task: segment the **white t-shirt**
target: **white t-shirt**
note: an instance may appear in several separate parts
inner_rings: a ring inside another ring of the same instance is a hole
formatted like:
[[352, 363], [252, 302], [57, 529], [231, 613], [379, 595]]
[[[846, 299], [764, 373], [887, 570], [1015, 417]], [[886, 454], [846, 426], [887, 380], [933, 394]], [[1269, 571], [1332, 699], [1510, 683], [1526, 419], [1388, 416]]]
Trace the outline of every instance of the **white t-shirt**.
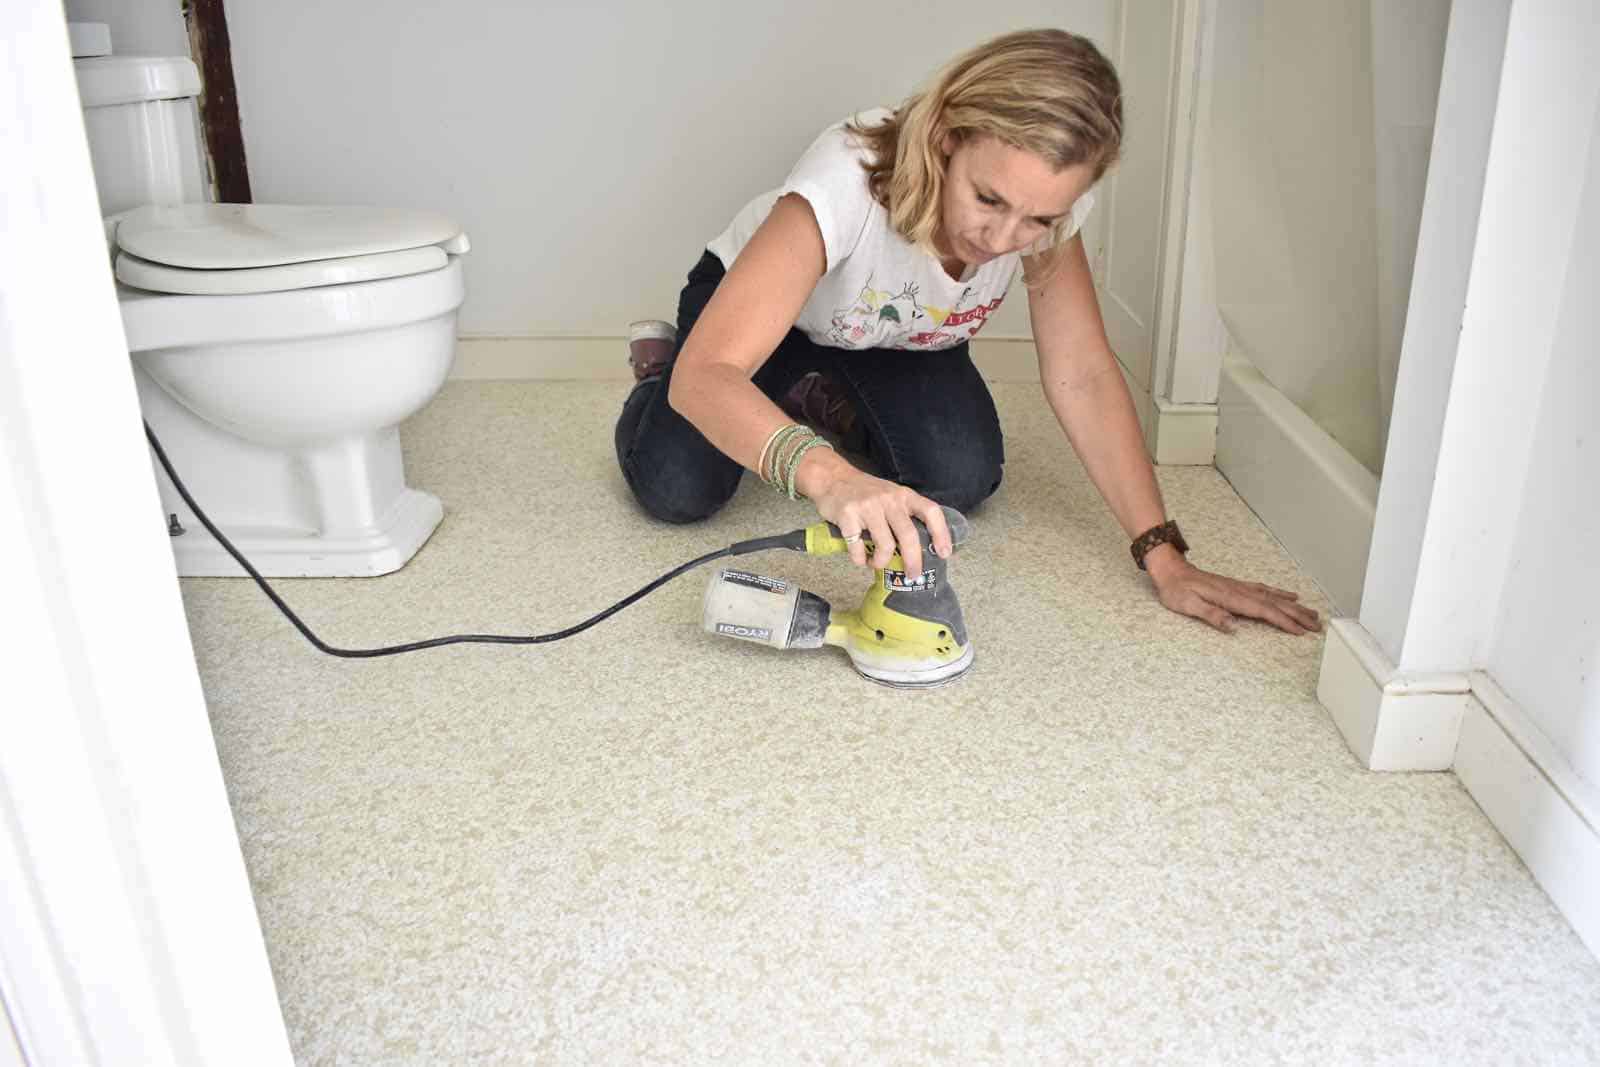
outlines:
[[[969, 264], [962, 279], [951, 279], [938, 258], [918, 249], [889, 227], [887, 211], [872, 198], [862, 164], [869, 152], [840, 122], [826, 129], [807, 149], [782, 185], [751, 200], [707, 248], [729, 267], [782, 195], [795, 192], [807, 199], [820, 228], [826, 252], [826, 269], [795, 323], [814, 343], [840, 348], [944, 349], [970, 339], [1000, 306], [1020, 265], [1021, 253], [1009, 253], [974, 268]], [[1053, 239], [1065, 241], [1077, 232], [1093, 208], [1092, 189], [1076, 200], [1057, 237], [1047, 233], [1030, 251], [1044, 251]], [[858, 115], [860, 126], [876, 125], [893, 115], [880, 107]]]

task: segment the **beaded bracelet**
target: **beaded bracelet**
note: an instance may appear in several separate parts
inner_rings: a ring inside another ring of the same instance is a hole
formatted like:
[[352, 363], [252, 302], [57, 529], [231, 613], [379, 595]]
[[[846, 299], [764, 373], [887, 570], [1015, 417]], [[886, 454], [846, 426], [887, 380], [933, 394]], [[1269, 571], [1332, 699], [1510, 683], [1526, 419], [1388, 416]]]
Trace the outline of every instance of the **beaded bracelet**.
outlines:
[[778, 473], [783, 469], [782, 462], [784, 450], [788, 448], [810, 432], [808, 428], [799, 424], [789, 424], [774, 432], [763, 451], [758, 464], [757, 472], [764, 482], [782, 491], [782, 484]]
[[833, 446], [830, 442], [820, 436], [813, 433], [810, 437], [796, 448], [787, 464], [785, 481], [787, 497], [791, 500], [798, 499], [795, 487], [795, 477], [800, 461], [807, 451], [815, 447], [823, 447], [831, 450]]
[[759, 477], [768, 484], [772, 484], [768, 475], [768, 457], [773, 448], [774, 443], [779, 437], [784, 435], [786, 430], [790, 430], [795, 424], [789, 424], [774, 431], [767, 440], [759, 457], [755, 470]]
[[801, 426], [798, 431], [785, 440], [781, 448], [775, 451], [772, 467], [772, 485], [780, 492], [784, 492], [786, 475], [797, 455], [816, 435], [809, 427]]
[[769, 437], [764, 447], [755, 470], [764, 482], [770, 484], [769, 467], [769, 458], [774, 450], [774, 445], [790, 430], [790, 426], [783, 426], [773, 432]]

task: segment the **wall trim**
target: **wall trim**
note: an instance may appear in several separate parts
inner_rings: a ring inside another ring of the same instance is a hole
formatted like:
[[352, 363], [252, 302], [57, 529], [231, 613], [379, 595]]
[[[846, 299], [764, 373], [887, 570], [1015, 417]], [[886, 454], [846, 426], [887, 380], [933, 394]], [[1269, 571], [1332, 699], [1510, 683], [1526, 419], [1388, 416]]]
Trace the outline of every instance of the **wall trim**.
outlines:
[[1466, 673], [1401, 674], [1358, 620], [1338, 617], [1330, 621], [1316, 693], [1359, 761], [1374, 771], [1442, 771], [1453, 767], [1463, 717], [1472, 685]]
[[1486, 672], [1407, 674], [1398, 673], [1372, 636], [1356, 619], [1331, 620], [1316, 694], [1358, 759], [1373, 771], [1454, 771], [1464, 788], [1524, 863], [1591, 952], [1600, 957], [1600, 860], [1600, 788], [1582, 779], [1528, 715]]
[[[167, 536], [149, 519], [159, 503], [112, 277], [60, 0], [14, 0], [0, 5], [0, 38], [8, 47], [10, 92], [0, 95], [0, 158], [28, 158], [31, 168], [0, 168], [7, 252], [0, 260], [0, 548], [8, 568], [0, 633], [6, 655], [7, 737], [0, 749], [0, 1014], [0, 1062], [13, 1062], [8, 1045], [28, 1064], [292, 1064], [293, 1058], [207, 711]], [[95, 450], [83, 449], [82, 426], [95, 427]], [[74, 352], [74, 359], [40, 358], [51, 352]]]
[[1223, 361], [1215, 458], [1217, 468], [1297, 562], [1328, 593], [1338, 615], [1355, 617], [1359, 612], [1377, 505], [1379, 480], [1242, 357], [1229, 353]]
[[1473, 671], [1471, 699], [1463, 721], [1454, 770], [1469, 794], [1530, 870], [1536, 880], [1594, 955], [1600, 957], [1600, 881], [1600, 789], [1582, 779], [1515, 701], [1486, 674]]
[[1155, 409], [1154, 458], [1156, 464], [1210, 466], [1215, 462], [1220, 407], [1214, 403], [1177, 403], [1156, 395], [1153, 401]]
[[252, 203], [245, 147], [237, 100], [237, 90], [231, 56], [231, 46], [223, 0], [188, 0], [185, 11], [192, 52], [202, 76], [202, 91], [199, 101], [203, 138], [216, 200], [220, 203]]
[[449, 378], [459, 380], [627, 380], [632, 377], [627, 362], [627, 339], [624, 335], [606, 336], [563, 334], [527, 335], [485, 335], [460, 335]]

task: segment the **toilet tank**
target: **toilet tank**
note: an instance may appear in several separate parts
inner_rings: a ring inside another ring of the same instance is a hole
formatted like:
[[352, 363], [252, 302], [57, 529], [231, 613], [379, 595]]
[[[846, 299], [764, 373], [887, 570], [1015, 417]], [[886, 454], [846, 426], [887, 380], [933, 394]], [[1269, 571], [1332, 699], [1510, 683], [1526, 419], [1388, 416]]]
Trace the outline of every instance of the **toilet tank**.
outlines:
[[100, 55], [73, 59], [102, 217], [147, 204], [162, 205], [209, 201], [210, 193], [198, 122], [197, 100], [201, 82], [194, 63], [186, 57]]

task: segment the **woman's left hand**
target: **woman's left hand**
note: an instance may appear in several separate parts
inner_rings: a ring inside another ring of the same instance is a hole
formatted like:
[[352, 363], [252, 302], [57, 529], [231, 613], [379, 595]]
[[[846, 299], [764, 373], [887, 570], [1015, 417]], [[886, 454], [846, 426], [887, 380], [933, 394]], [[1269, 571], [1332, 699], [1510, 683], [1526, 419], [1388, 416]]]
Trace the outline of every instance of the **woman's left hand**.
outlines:
[[1242, 581], [1202, 570], [1190, 564], [1178, 553], [1163, 546], [1159, 552], [1172, 558], [1157, 561], [1147, 556], [1147, 564], [1162, 604], [1172, 611], [1201, 619], [1223, 632], [1234, 633], [1238, 617], [1251, 617], [1271, 624], [1289, 633], [1298, 635], [1323, 630], [1318, 612], [1298, 603], [1298, 594], [1259, 583]]

